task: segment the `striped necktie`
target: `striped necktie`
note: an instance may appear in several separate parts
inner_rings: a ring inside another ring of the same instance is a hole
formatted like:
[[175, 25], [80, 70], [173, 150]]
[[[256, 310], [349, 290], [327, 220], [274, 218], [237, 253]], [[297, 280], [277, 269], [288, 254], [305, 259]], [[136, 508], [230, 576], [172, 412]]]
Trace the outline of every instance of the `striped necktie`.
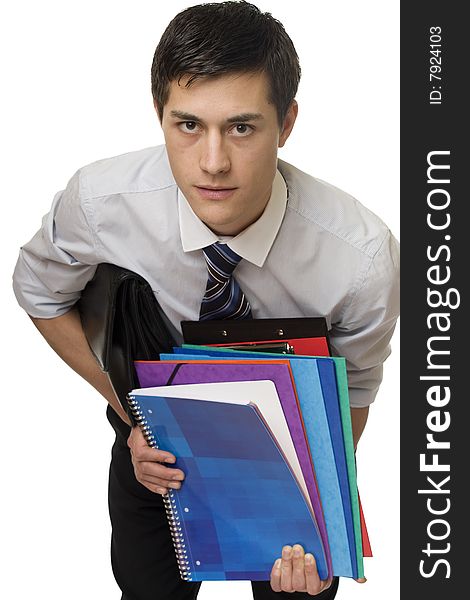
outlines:
[[205, 258], [208, 270], [208, 279], [205, 294], [202, 301], [199, 320], [228, 319], [248, 319], [252, 318], [250, 305], [238, 283], [232, 275], [234, 270], [242, 258], [225, 244], [217, 242], [203, 249], [203, 253]]

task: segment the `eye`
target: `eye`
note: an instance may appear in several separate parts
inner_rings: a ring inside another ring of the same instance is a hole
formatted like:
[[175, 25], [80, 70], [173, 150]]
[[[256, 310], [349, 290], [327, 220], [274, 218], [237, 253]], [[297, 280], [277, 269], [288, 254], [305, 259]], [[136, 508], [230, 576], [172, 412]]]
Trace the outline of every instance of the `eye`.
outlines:
[[245, 123], [239, 123], [234, 126], [231, 130], [232, 134], [237, 136], [238, 137], [244, 137], [251, 134], [254, 131], [253, 127]]
[[178, 123], [178, 126], [181, 131], [185, 133], [193, 133], [197, 131], [198, 125], [195, 121], [183, 121], [185, 122]]

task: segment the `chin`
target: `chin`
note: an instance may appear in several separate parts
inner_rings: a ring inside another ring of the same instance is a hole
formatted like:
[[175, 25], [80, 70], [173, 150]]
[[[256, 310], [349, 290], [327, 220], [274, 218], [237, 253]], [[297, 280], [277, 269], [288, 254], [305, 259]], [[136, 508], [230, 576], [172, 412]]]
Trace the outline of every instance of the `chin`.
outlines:
[[202, 218], [201, 220], [215, 233], [218, 235], [234, 236], [241, 232], [246, 226], [245, 225], [241, 225], [236, 221], [224, 219], [206, 219]]

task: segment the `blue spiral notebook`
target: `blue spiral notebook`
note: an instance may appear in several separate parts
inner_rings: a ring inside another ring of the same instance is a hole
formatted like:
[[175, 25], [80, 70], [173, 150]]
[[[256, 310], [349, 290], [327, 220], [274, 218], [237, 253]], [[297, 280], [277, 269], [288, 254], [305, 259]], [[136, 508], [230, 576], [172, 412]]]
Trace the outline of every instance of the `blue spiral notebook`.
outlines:
[[129, 404], [150, 445], [172, 452], [177, 458], [175, 466], [185, 471], [186, 477], [180, 490], [171, 490], [164, 498], [181, 576], [187, 581], [220, 580], [269, 580], [273, 563], [281, 554], [282, 546], [298, 543], [315, 556], [320, 577], [327, 579], [327, 567], [324, 549], [316, 528], [314, 518], [296, 481], [276, 442], [254, 405], [241, 405], [190, 399], [140, 395], [136, 389], [129, 396]]

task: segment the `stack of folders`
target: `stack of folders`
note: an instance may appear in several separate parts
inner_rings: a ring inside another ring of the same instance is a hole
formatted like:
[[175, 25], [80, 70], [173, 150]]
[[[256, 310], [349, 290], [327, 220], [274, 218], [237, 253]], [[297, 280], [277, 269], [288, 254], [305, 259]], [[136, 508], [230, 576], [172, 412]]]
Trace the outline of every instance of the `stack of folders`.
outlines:
[[153, 361], [136, 361], [135, 366], [141, 388], [131, 391], [127, 400], [150, 446], [170, 451], [177, 457], [175, 466], [185, 471], [185, 479], [180, 490], [170, 490], [164, 499], [181, 576], [188, 581], [217, 580], [268, 580], [274, 562], [285, 545], [300, 544], [315, 557], [320, 579], [333, 576], [364, 577], [363, 557], [372, 555], [358, 495], [346, 371], [344, 357], [330, 357], [326, 321], [321, 317], [240, 321], [181, 322], [185, 344]]

